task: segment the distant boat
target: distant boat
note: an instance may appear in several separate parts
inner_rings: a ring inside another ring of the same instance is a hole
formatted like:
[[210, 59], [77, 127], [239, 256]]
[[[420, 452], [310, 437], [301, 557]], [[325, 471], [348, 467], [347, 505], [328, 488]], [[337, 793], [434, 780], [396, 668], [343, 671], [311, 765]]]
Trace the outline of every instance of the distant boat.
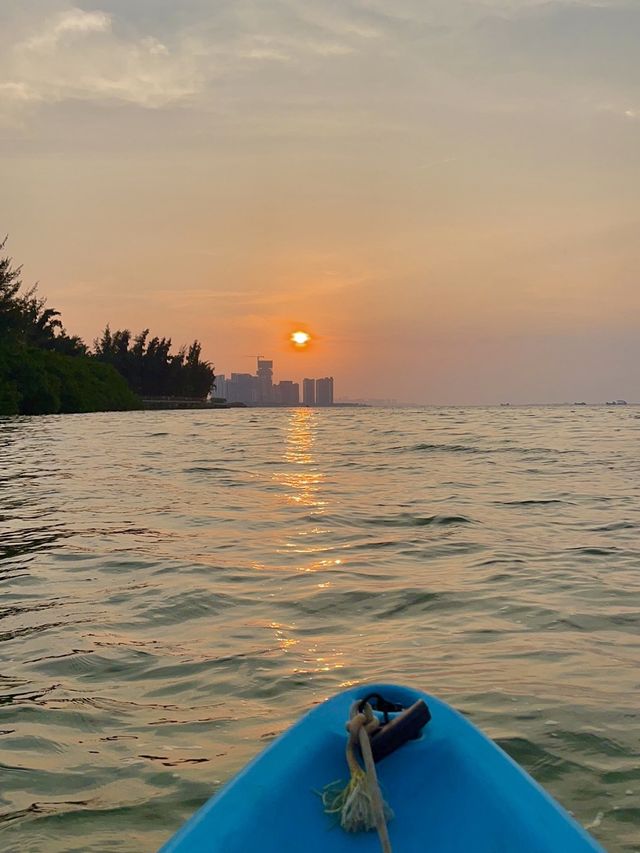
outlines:
[[573, 406], [585, 406], [587, 405], [586, 402], [582, 401], [578, 402], [574, 402]]
[[608, 400], [606, 403], [607, 406], [624, 406], [628, 405], [628, 401], [621, 399], [613, 401], [610, 402]]

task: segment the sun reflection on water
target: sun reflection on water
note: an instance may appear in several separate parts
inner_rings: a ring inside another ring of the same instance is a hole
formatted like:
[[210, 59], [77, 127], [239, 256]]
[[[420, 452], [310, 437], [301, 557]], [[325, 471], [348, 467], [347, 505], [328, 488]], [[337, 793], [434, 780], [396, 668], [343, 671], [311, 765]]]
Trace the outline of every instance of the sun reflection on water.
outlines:
[[[316, 575], [306, 589], [319, 595], [331, 594], [339, 580], [329, 579], [328, 574], [343, 567], [343, 559], [334, 557], [335, 547], [331, 524], [320, 517], [327, 515], [330, 499], [326, 493], [326, 474], [320, 467], [314, 450], [319, 422], [318, 412], [310, 409], [302, 408], [290, 411], [282, 457], [283, 468], [271, 474], [272, 480], [278, 487], [278, 514], [285, 519], [283, 538], [278, 542], [277, 551], [282, 561], [281, 567], [303, 575]], [[273, 621], [267, 627], [275, 633], [275, 639], [281, 651], [289, 656], [291, 672], [313, 678], [349, 666], [346, 652], [335, 646], [335, 638], [330, 644], [324, 639], [322, 626], [318, 626], [318, 633], [312, 630], [312, 622], [299, 627], [296, 623], [288, 625]]]
[[311, 514], [319, 515], [326, 511], [326, 501], [319, 497], [320, 489], [326, 475], [316, 467], [316, 460], [312, 452], [315, 439], [315, 430], [317, 426], [317, 413], [309, 409], [295, 409], [291, 413], [286, 436], [286, 443], [282, 460], [289, 465], [299, 466], [299, 470], [287, 470], [274, 473], [273, 480], [288, 489], [283, 499], [288, 503], [308, 508]]
[[312, 674], [323, 673], [342, 669], [346, 666], [345, 656], [345, 652], [334, 647], [330, 647], [325, 649], [320, 649], [316, 643], [309, 646], [303, 659], [304, 666], [298, 668], [296, 671], [301, 674]]
[[264, 626], [273, 632], [275, 640], [280, 651], [286, 654], [293, 653], [295, 657], [292, 661], [292, 672], [298, 674], [313, 675], [343, 669], [347, 664], [345, 652], [333, 646], [321, 647], [319, 640], [307, 641], [309, 645], [303, 645], [302, 641], [295, 636], [297, 629], [296, 624], [289, 624], [273, 621]]
[[295, 626], [276, 622], [274, 621], [267, 626], [274, 631], [275, 638], [278, 645], [282, 651], [287, 652], [299, 644], [299, 640], [291, 636], [290, 632], [294, 630]]

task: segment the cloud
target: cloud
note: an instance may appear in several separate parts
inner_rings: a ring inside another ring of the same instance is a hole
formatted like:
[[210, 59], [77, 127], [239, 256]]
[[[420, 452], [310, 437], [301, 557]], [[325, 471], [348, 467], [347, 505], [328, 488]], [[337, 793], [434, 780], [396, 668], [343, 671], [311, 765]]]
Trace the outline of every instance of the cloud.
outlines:
[[[317, 62], [331, 63], [357, 52], [357, 43], [373, 39], [378, 34], [361, 22], [351, 21], [348, 14], [322, 15], [302, 10], [294, 0], [289, 6], [269, 8], [249, 0], [230, 7], [205, 8], [186, 2], [182, 21], [169, 24], [167, 8], [152, 21], [150, 17], [136, 18], [136, 6], [127, 7], [109, 0], [102, 0], [104, 7], [115, 7], [117, 12], [100, 9], [87, 10], [71, 6], [60, 6], [56, 0], [30, 0], [21, 17], [0, 31], [0, 121], [20, 120], [39, 106], [73, 101], [118, 102], [154, 110], [179, 102], [186, 102], [211, 89], [214, 82], [246, 79], [247, 74], [260, 74], [265, 66], [302, 66]], [[58, 10], [51, 14], [52, 3]]]
[[111, 31], [111, 17], [103, 12], [86, 12], [80, 9], [73, 8], [64, 12], [46, 29], [26, 41], [22, 47], [26, 50], [33, 50], [37, 51], [47, 48], [55, 47], [65, 35], [70, 34], [82, 35], [87, 33], [106, 32]]
[[24, 104], [38, 99], [37, 95], [28, 85], [23, 82], [8, 82], [4, 83], [0, 83], [0, 104]]
[[117, 34], [112, 16], [102, 11], [88, 12], [74, 7], [64, 9], [44, 22], [36, 32], [21, 40], [5, 51], [0, 67], [4, 81], [0, 86], [0, 117], [10, 118], [15, 112], [39, 104], [58, 103], [67, 100], [113, 100], [149, 108], [156, 108], [191, 97], [200, 89], [202, 82], [197, 63], [200, 52], [197, 44], [180, 41], [174, 50], [153, 36], [135, 37]]
[[41, 105], [72, 101], [125, 103], [150, 110], [185, 102], [243, 128], [252, 121], [256, 128], [317, 130], [318, 119], [325, 134], [367, 125], [367, 115], [375, 117], [375, 127], [413, 126], [417, 116], [431, 112], [465, 115], [550, 112], [562, 115], [602, 113], [602, 103], [631, 107], [639, 81], [635, 47], [640, 30], [640, 7], [624, 0], [434, 0], [331, 0], [318, 5], [295, 0], [239, 0], [214, 5], [207, 0], [135, 0], [84, 0], [85, 9], [64, 5], [64, 0], [8, 0], [28, 9], [19, 26], [7, 16], [4, 34], [0, 14], [0, 121], [28, 115]]

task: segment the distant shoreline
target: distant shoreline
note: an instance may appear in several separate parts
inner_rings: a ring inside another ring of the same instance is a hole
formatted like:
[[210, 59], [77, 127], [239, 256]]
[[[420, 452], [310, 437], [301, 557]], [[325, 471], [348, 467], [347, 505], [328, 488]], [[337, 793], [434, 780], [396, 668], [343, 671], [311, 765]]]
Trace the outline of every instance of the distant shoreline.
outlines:
[[341, 408], [372, 408], [371, 404], [357, 403], [335, 403], [331, 405], [323, 406], [303, 404], [262, 404], [230, 403], [219, 400], [205, 400], [188, 398], [150, 397], [142, 397], [142, 409], [157, 411], [163, 410], [212, 409], [229, 409], [234, 408], [253, 409], [279, 409], [302, 408], [324, 409]]
[[[507, 406], [500, 404], [473, 404], [463, 403], [435, 404], [399, 404], [395, 406], [378, 406], [374, 404], [352, 403], [335, 403], [329, 406], [313, 406], [301, 404], [293, 405], [271, 405], [217, 402], [205, 400], [175, 398], [177, 399], [142, 399], [141, 404], [127, 409], [105, 408], [89, 411], [75, 411], [44, 413], [41, 414], [78, 414], [152, 411], [194, 411], [244, 409], [248, 411], [305, 409], [316, 410], [355, 409], [399, 411], [441, 409], [500, 409], [505, 410], [540, 409], [566, 409], [575, 410], [587, 408], [592, 409], [620, 410], [638, 408], [640, 403], [630, 401], [625, 405], [613, 405], [605, 403], [588, 403], [584, 404], [566, 403], [514, 403]], [[24, 414], [7, 414], [1, 418], [24, 417]]]
[[236, 406], [231, 404], [215, 401], [190, 398], [150, 397], [142, 397], [142, 410], [167, 410], [190, 409], [228, 409]]

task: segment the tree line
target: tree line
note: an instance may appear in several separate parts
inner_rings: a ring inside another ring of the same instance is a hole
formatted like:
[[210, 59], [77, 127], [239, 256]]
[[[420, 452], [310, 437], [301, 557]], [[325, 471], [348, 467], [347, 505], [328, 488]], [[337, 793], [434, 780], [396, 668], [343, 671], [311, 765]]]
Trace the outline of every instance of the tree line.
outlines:
[[197, 341], [173, 354], [171, 338], [150, 337], [148, 328], [134, 337], [128, 329], [111, 331], [108, 325], [90, 349], [79, 336], [69, 334], [62, 323], [60, 312], [47, 306], [47, 300], [39, 295], [37, 285], [25, 289], [21, 279], [21, 270], [5, 252], [6, 238], [0, 241], [0, 414], [35, 414], [132, 409], [142, 407], [140, 396], [190, 397], [204, 399], [213, 387], [215, 377], [212, 364], [202, 359], [201, 344]]
[[212, 389], [215, 377], [212, 366], [201, 358], [201, 344], [196, 340], [188, 347], [181, 347], [175, 355], [171, 353], [172, 342], [170, 338], [149, 337], [150, 332], [147, 328], [133, 338], [128, 329], [111, 332], [108, 324], [100, 338], [95, 340], [93, 354], [96, 359], [112, 366], [126, 379], [130, 387], [137, 393], [144, 396], [165, 396], [204, 399]]

